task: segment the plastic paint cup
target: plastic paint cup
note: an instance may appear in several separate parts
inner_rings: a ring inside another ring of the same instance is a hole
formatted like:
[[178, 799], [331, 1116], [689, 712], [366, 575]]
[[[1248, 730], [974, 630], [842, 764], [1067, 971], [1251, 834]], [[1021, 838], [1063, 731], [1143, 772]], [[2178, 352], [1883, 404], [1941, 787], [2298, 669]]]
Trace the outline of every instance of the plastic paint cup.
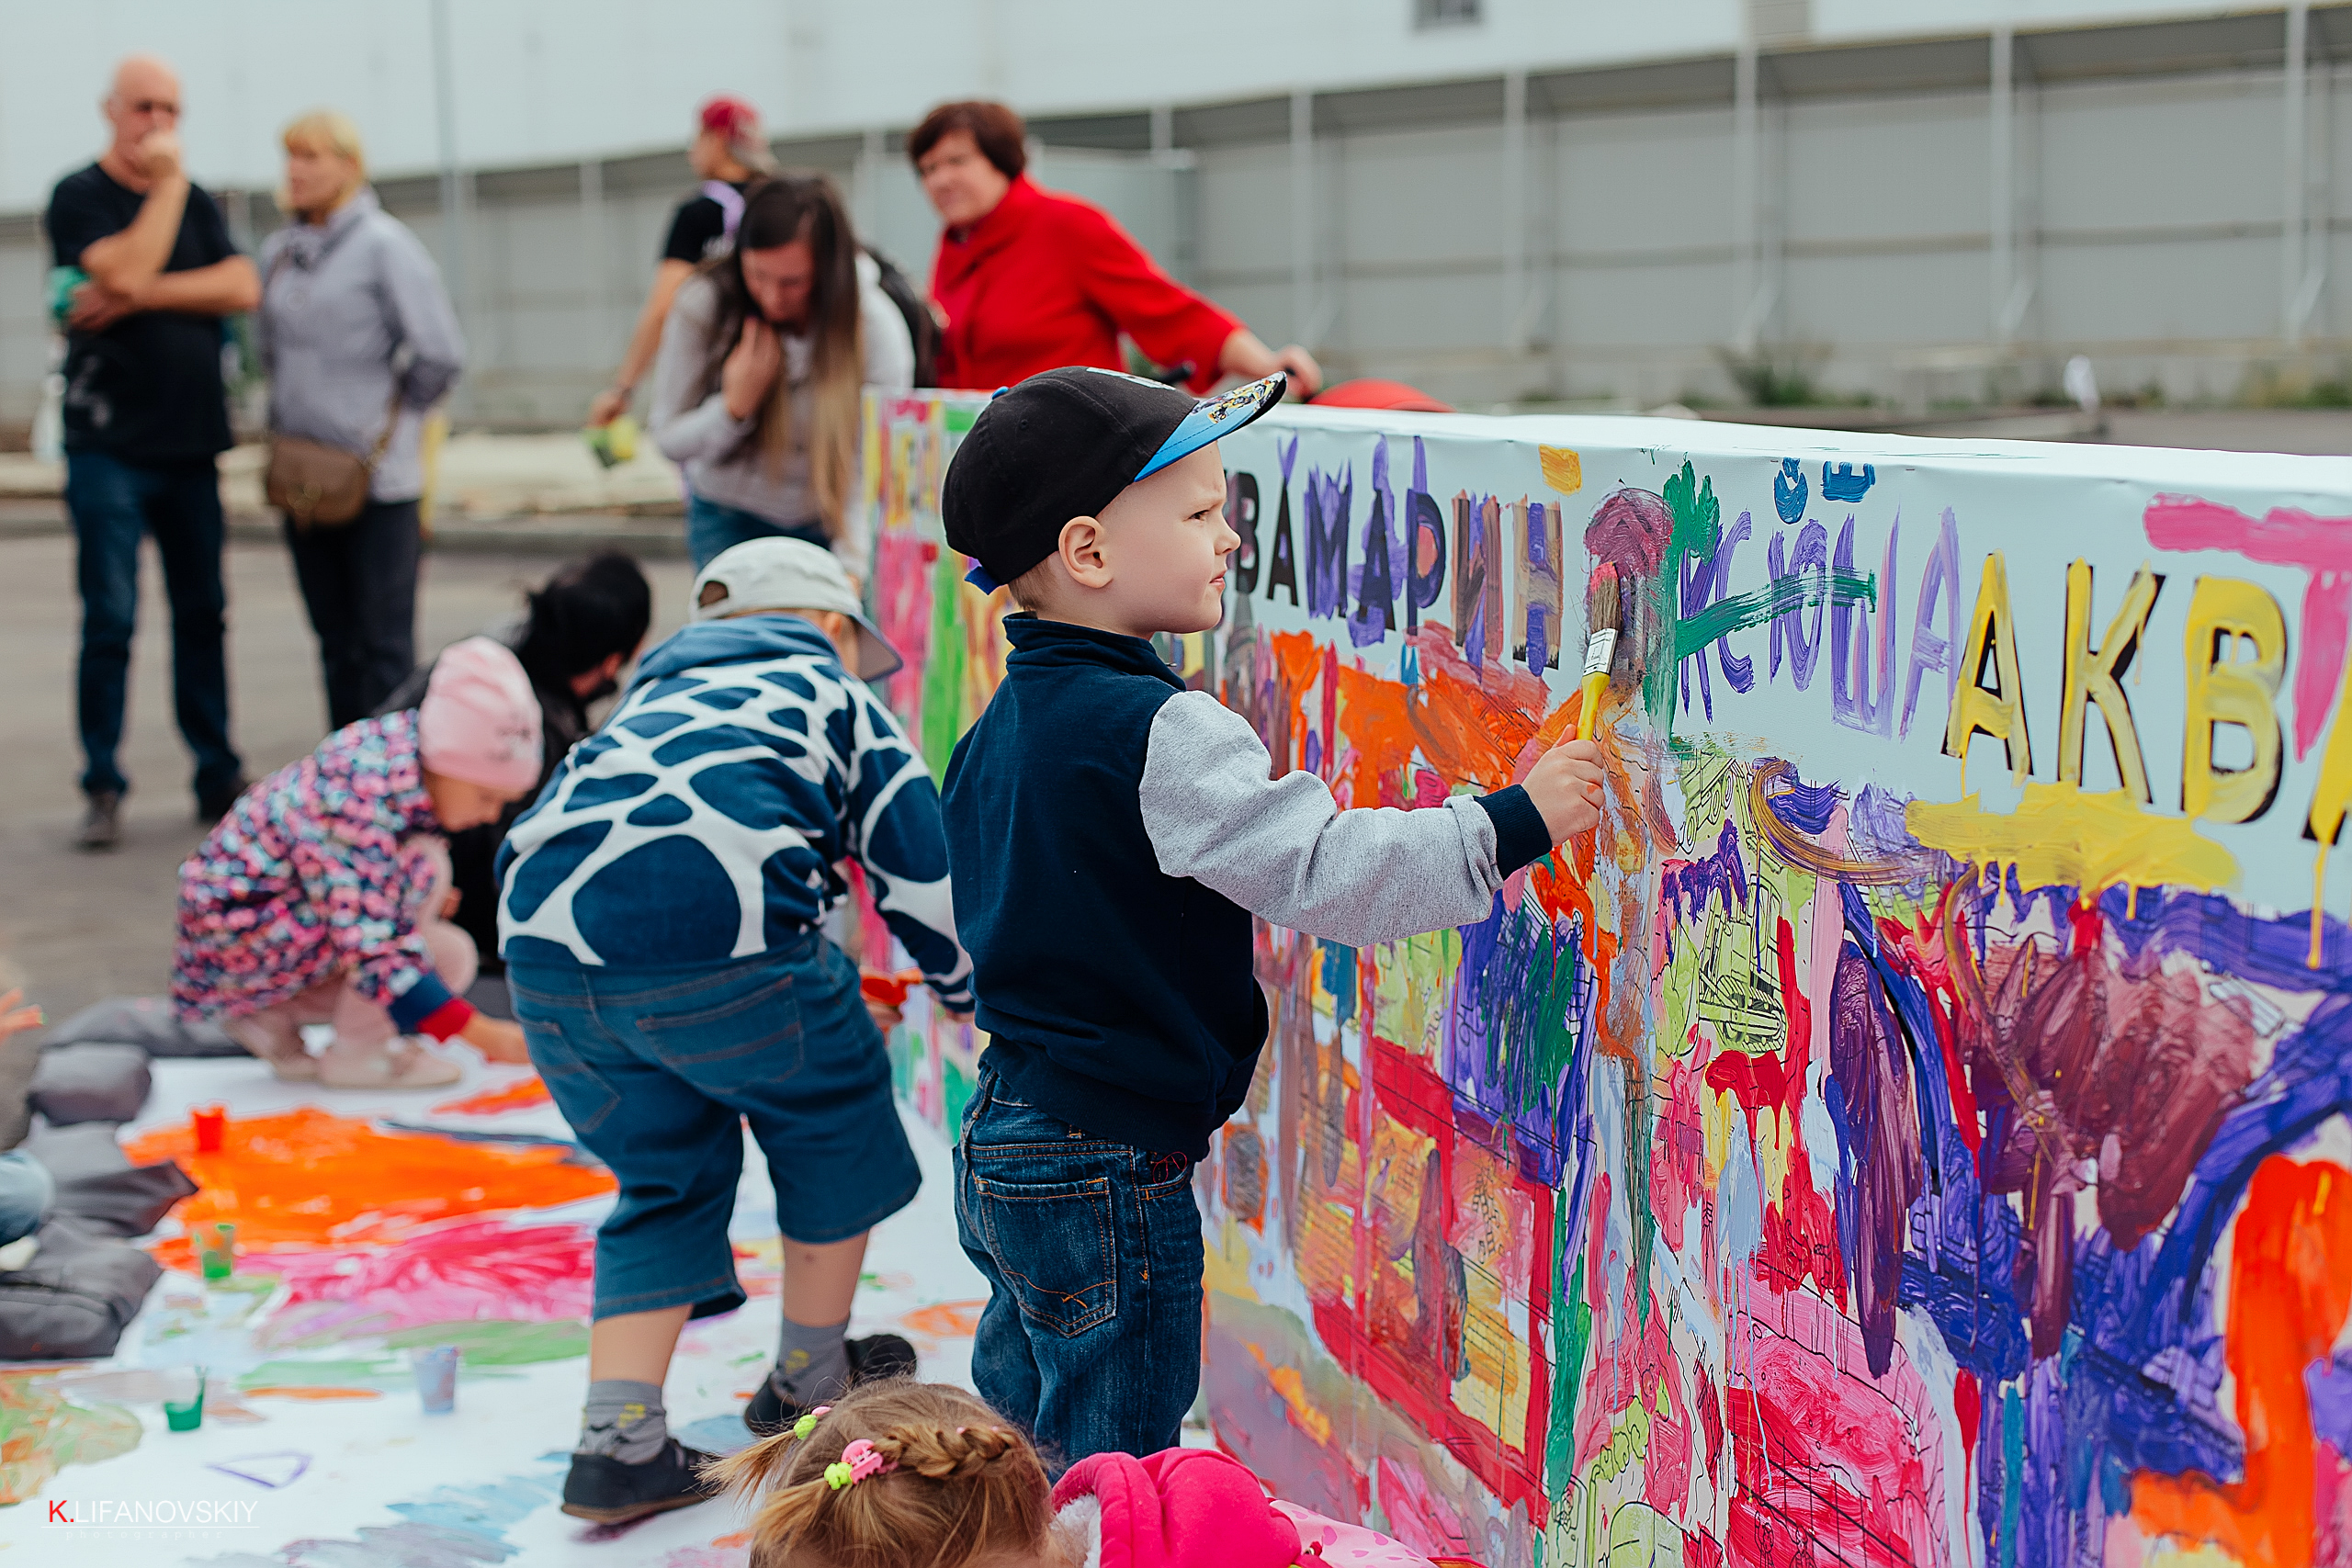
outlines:
[[192, 1109], [191, 1117], [197, 1153], [219, 1153], [223, 1145], [226, 1118], [225, 1106], [215, 1105]]
[[207, 1374], [201, 1366], [176, 1370], [165, 1375], [163, 1406], [168, 1430], [175, 1432], [194, 1431], [201, 1426]]
[[226, 1280], [234, 1274], [234, 1258], [235, 1225], [231, 1223], [217, 1223], [205, 1228], [199, 1235], [201, 1271], [204, 1279], [209, 1281]]
[[427, 1414], [447, 1414], [454, 1410], [455, 1390], [460, 1353], [456, 1346], [414, 1347], [410, 1353], [412, 1370], [423, 1410]]

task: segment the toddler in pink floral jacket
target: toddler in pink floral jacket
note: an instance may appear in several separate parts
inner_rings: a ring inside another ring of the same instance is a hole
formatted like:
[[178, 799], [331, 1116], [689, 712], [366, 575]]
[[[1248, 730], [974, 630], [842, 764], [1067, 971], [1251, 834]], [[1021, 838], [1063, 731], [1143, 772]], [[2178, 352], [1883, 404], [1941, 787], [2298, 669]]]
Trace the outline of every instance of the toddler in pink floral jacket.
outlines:
[[[527, 1059], [520, 1028], [477, 1012], [463, 998], [478, 962], [470, 939], [446, 919], [451, 885], [444, 834], [491, 821], [535, 786], [541, 765], [538, 705], [520, 663], [501, 643], [474, 637], [441, 655], [420, 707], [356, 723], [331, 735], [313, 753], [252, 786], [182, 867], [172, 1000], [183, 1018], [212, 1018], [283, 1078], [315, 1078], [330, 1087], [421, 1088], [457, 1080], [458, 1066], [420, 1048], [409, 1036], [463, 1037], [493, 1061]], [[305, 1025], [332, 1024], [334, 1043], [313, 1059], [301, 1036]]]

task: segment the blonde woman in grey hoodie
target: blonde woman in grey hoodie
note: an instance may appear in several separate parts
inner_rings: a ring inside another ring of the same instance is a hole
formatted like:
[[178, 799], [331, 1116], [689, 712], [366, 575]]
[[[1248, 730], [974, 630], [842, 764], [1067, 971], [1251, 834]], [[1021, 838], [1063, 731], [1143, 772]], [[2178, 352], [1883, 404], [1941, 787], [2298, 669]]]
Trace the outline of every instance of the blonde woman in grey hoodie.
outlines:
[[364, 458], [381, 448], [371, 473], [368, 505], [344, 525], [302, 527], [286, 517], [285, 534], [321, 653], [331, 730], [368, 716], [413, 671], [415, 592], [420, 546], [421, 432], [427, 412], [450, 391], [461, 371], [464, 349], [457, 317], [431, 255], [408, 227], [383, 211], [367, 180], [364, 152], [356, 129], [341, 114], [322, 110], [297, 118], [283, 133], [287, 175], [279, 203], [296, 220], [267, 238], [259, 255], [264, 282], [258, 335], [262, 367], [270, 378], [271, 431], [325, 443]]
[[842, 525], [856, 467], [862, 386], [903, 389], [911, 384], [915, 356], [905, 320], [879, 286], [877, 269], [859, 248], [839, 195], [822, 175], [763, 181], [747, 191], [734, 249], [707, 262], [680, 288], [667, 317], [656, 362], [650, 431], [663, 453], [683, 467], [687, 487], [687, 537], [697, 570], [731, 546], [763, 536], [794, 536], [831, 549], [854, 579], [865, 577], [865, 546]]

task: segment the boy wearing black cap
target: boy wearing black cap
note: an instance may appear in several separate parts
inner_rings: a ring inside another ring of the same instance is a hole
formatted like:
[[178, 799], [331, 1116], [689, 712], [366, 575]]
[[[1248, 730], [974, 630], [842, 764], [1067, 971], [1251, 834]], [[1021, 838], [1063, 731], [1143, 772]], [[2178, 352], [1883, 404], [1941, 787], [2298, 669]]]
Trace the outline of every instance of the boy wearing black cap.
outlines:
[[1176, 1445], [1197, 1389], [1204, 1247], [1189, 1170], [1246, 1094], [1267, 1029], [1268, 1010], [1253, 976], [1251, 917], [1358, 946], [1485, 919], [1506, 876], [1598, 821], [1602, 776], [1592, 743], [1571, 740], [1539, 760], [1524, 784], [1419, 811], [1338, 808], [1323, 781], [1303, 771], [1272, 780], [1270, 754], [1246, 720], [1183, 683], [1152, 650], [1151, 635], [1208, 630], [1221, 620], [1227, 559], [1240, 541], [1224, 519], [1225, 477], [1214, 443], [1280, 400], [1280, 375], [1199, 403], [1170, 388], [1097, 368], [1065, 367], [1023, 381], [984, 410], [950, 466], [942, 500], [949, 544], [979, 562], [974, 581], [1012, 585], [1007, 676], [947, 768], [943, 806], [958, 931], [973, 960], [978, 1022], [992, 1036], [956, 1151], [960, 1241], [992, 1287], [975, 1340], [976, 1387], [1066, 1464], [1100, 1450], [1146, 1454]]

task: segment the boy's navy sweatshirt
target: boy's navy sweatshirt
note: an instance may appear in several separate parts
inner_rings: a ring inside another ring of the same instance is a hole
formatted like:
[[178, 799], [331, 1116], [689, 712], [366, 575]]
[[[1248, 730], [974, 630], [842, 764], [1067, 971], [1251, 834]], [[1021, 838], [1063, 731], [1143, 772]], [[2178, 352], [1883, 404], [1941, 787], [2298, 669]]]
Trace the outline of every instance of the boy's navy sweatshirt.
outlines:
[[1549, 852], [1551, 838], [1535, 806], [1519, 786], [1419, 811], [1337, 808], [1326, 784], [1307, 772], [1271, 780], [1272, 760], [1250, 724], [1205, 693], [1189, 692], [1146, 640], [1024, 615], [1009, 617], [1007, 676], [947, 767], [943, 801], [956, 926], [973, 962], [978, 1025], [992, 1036], [985, 1056], [1010, 1093], [1097, 1137], [1203, 1159], [1212, 1133], [1241, 1104], [1267, 1031], [1268, 1010], [1253, 973], [1251, 916], [1357, 947], [1485, 919], [1506, 876]]

